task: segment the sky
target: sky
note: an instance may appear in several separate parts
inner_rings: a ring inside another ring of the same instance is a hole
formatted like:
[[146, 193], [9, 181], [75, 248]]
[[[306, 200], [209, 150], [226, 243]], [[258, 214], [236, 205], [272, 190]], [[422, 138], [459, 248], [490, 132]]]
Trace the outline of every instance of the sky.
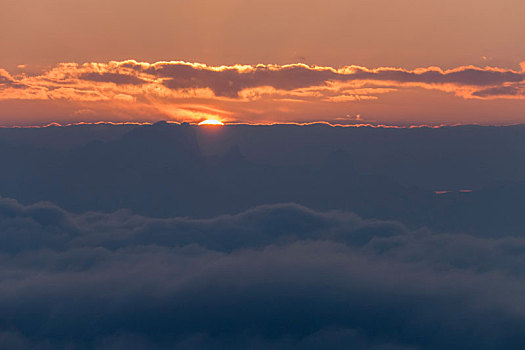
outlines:
[[421, 0], [356, 0], [298, 1], [294, 0], [148, 1], [99, 0], [80, 2], [61, 0], [1, 0], [0, 27], [0, 124], [5, 126], [106, 121], [121, 122], [150, 122], [160, 120], [197, 123], [207, 119], [217, 119], [229, 123], [299, 123], [323, 121], [336, 124], [436, 125], [449, 124], [485, 124], [494, 125], [523, 123], [525, 119], [525, 46], [521, 44], [521, 33], [525, 32], [525, 3], [518, 0], [439, 1]]

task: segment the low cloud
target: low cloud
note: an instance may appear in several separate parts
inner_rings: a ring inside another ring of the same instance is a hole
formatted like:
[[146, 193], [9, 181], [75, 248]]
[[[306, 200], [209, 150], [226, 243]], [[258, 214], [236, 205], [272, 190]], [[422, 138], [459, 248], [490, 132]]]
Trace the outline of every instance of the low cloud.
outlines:
[[239, 214], [196, 220], [181, 218], [158, 219], [138, 216], [124, 209], [111, 214], [94, 213], [71, 214], [50, 203], [23, 205], [13, 200], [0, 199], [0, 309], [0, 345], [11, 348], [125, 348], [132, 344], [136, 348], [301, 348], [424, 349], [461, 348], [521, 348], [525, 340], [525, 306], [522, 301], [525, 285], [523, 281], [525, 240], [518, 238], [487, 239], [474, 236], [439, 234], [423, 230], [411, 230], [396, 222], [363, 219], [349, 212], [318, 212], [293, 204], [281, 204], [258, 207]]

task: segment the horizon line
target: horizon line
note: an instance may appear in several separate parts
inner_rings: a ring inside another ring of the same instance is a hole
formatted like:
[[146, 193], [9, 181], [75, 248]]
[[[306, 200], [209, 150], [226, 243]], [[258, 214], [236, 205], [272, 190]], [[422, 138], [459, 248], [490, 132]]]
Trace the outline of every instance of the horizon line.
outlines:
[[177, 125], [185, 125], [205, 127], [213, 127], [218, 128], [230, 126], [310, 126], [321, 125], [335, 128], [339, 127], [344, 128], [361, 128], [408, 129], [426, 128], [435, 129], [449, 127], [471, 126], [488, 127], [505, 127], [525, 125], [525, 123], [493, 124], [467, 123], [441, 124], [436, 125], [422, 124], [398, 125], [376, 124], [367, 123], [351, 124], [344, 124], [332, 123], [325, 121], [301, 122], [262, 122], [258, 123], [240, 122], [223, 122], [225, 125], [199, 125], [199, 122], [181, 122], [166, 120], [160, 120], [156, 121], [126, 121], [122, 122], [106, 121], [85, 122], [85, 121], [70, 123], [65, 123], [53, 122], [41, 125], [0, 125], [0, 129], [35, 129], [55, 127], [68, 127], [79, 126], [102, 125], [110, 125], [117, 126], [130, 125], [141, 126], [152, 125], [162, 123]]

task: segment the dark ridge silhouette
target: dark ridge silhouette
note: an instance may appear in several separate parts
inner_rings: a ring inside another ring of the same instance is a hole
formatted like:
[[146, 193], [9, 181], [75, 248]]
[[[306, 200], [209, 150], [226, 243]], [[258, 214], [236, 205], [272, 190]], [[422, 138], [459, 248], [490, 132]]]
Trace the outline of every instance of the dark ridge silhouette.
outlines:
[[[141, 214], [158, 217], [176, 216], [205, 217], [242, 211], [257, 205], [286, 202], [294, 202], [322, 210], [335, 209], [353, 211], [367, 218], [395, 219], [414, 227], [426, 226], [452, 232], [474, 232], [478, 234], [497, 235], [503, 231], [518, 235], [525, 221], [519, 213], [525, 209], [522, 199], [525, 194], [525, 126], [490, 127], [470, 126], [404, 129], [331, 127], [326, 125], [297, 126], [293, 125], [258, 126], [241, 125], [211, 128], [160, 122], [153, 125], [83, 125], [34, 129], [0, 129], [0, 194], [28, 204], [44, 200], [56, 203], [70, 211], [83, 212], [90, 210], [111, 212], [125, 207]], [[435, 194], [440, 190], [452, 191], [446, 194]], [[457, 192], [466, 188], [472, 192]]]

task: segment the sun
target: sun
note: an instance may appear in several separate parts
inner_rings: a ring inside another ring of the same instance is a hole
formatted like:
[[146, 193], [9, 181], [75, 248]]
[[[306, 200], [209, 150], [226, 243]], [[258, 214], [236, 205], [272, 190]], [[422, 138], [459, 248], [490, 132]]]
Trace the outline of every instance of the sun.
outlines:
[[203, 121], [197, 124], [200, 125], [215, 125], [222, 126], [225, 124], [219, 120], [213, 119], [208, 119]]

